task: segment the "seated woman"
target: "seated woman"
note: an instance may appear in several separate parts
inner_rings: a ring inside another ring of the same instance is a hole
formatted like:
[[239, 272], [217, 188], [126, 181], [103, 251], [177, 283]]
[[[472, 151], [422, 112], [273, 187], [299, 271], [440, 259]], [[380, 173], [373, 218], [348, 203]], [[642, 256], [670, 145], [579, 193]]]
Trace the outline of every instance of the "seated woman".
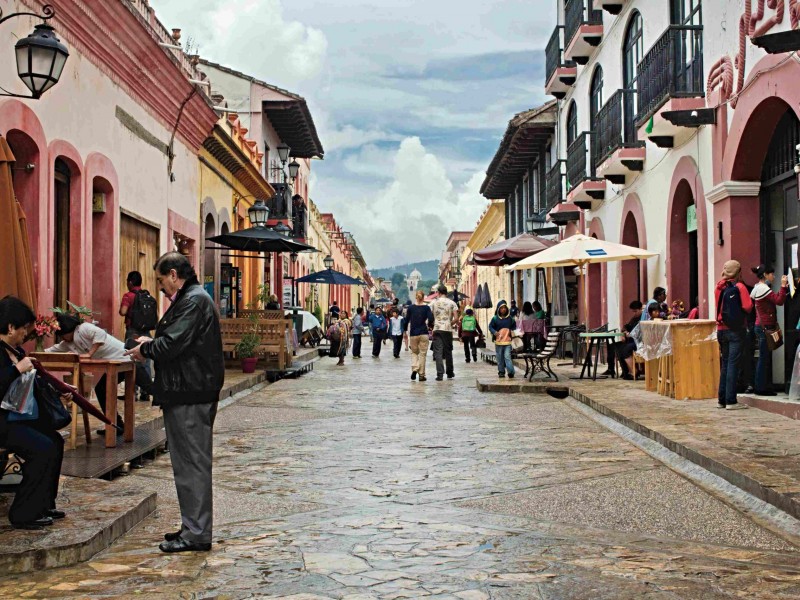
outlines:
[[[528, 352], [544, 348], [546, 342], [547, 334], [545, 319], [545, 314], [539, 301], [529, 302], [525, 301], [523, 305], [521, 317], [519, 323], [520, 328], [523, 332], [523, 351]], [[531, 343], [532, 339], [534, 341], [533, 348]]]
[[[70, 352], [89, 359], [126, 361], [131, 360], [129, 356], [125, 355], [125, 347], [122, 341], [115, 338], [102, 329], [91, 323], [83, 322], [75, 315], [62, 313], [55, 316], [59, 325], [59, 336], [62, 341], [46, 350], [48, 352]], [[153, 383], [142, 363], [136, 362], [136, 384], [150, 396], [153, 392]], [[98, 401], [104, 412], [106, 407], [106, 378], [104, 374], [97, 382], [94, 389]], [[117, 414], [117, 424], [121, 429], [124, 425], [122, 418]], [[97, 435], [105, 436], [105, 428], [96, 431]], [[120, 373], [118, 382], [123, 381], [125, 375]]]
[[[64, 440], [59, 433], [47, 427], [38, 420], [17, 420], [16, 413], [0, 408], [0, 444], [23, 460], [22, 479], [8, 513], [9, 520], [15, 529], [39, 530], [53, 524], [53, 519], [64, 518], [65, 512], [56, 509], [56, 499], [63, 455]], [[7, 296], [0, 301], [0, 398], [4, 397], [16, 379], [34, 368], [21, 346], [35, 322], [35, 314], [25, 303], [15, 297]]]

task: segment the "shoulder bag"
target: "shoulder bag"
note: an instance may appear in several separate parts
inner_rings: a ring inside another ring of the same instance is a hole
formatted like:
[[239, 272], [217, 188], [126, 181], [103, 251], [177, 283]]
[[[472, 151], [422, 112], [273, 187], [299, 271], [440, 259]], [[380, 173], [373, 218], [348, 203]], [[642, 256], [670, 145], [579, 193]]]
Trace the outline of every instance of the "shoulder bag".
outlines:
[[60, 394], [38, 374], [35, 381], [34, 394], [37, 401], [39, 412], [39, 421], [54, 430], [62, 429], [71, 423], [72, 419], [70, 412], [66, 409], [60, 398]]
[[775, 329], [764, 328], [768, 350], [771, 352], [779, 348], [783, 345], [783, 336], [782, 331], [780, 327], [776, 325]]

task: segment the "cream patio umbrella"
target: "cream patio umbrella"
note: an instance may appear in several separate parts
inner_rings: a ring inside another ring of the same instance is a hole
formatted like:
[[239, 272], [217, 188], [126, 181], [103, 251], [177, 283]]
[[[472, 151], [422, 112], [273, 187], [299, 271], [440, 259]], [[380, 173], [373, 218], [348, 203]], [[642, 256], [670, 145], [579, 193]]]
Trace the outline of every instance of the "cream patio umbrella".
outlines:
[[[580, 276], [584, 279], [583, 267], [588, 264], [631, 260], [648, 259], [659, 254], [635, 247], [606, 241], [580, 234], [576, 234], [563, 240], [556, 245], [541, 251], [504, 268], [508, 271], [538, 268], [549, 268], [573, 266], [581, 267]], [[588, 317], [588, 290], [584, 281], [584, 315]]]

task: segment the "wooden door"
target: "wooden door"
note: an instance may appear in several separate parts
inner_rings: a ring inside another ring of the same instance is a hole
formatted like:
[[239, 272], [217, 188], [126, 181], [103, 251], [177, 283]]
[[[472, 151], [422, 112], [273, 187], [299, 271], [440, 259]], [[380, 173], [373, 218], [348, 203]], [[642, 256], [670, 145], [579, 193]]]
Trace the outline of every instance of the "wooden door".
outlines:
[[120, 223], [120, 265], [119, 282], [121, 294], [127, 293], [126, 279], [129, 272], [138, 271], [142, 274], [143, 282], [143, 288], [149, 291], [161, 303], [160, 299], [161, 293], [157, 287], [153, 267], [159, 256], [159, 237], [160, 233], [158, 229], [134, 218], [123, 214]]

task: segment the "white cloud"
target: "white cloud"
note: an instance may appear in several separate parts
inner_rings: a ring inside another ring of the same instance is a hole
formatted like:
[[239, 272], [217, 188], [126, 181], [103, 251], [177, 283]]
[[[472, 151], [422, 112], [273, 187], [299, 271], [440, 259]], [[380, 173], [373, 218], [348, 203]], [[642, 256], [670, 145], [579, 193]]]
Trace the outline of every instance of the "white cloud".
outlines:
[[399, 141], [403, 138], [395, 134], [391, 134], [376, 128], [366, 130], [355, 127], [351, 125], [346, 125], [337, 129], [327, 129], [323, 131], [324, 141], [326, 152], [355, 148], [381, 141]]

